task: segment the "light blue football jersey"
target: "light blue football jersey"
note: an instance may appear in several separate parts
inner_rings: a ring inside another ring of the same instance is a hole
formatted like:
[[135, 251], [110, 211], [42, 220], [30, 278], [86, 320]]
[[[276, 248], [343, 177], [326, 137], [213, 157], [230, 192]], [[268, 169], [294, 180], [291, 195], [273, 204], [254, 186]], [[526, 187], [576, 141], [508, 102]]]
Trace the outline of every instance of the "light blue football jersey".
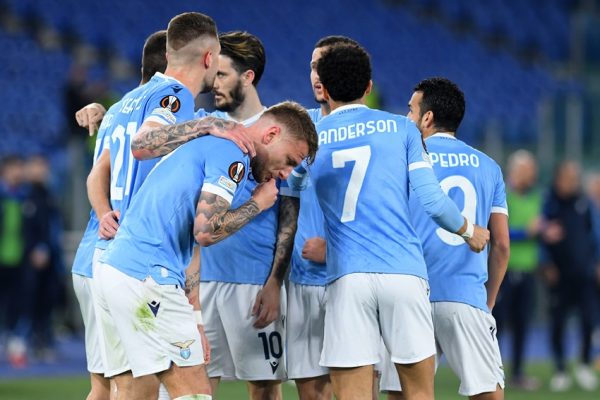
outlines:
[[[491, 213], [502, 213], [508, 215], [504, 182], [500, 167], [490, 157], [448, 134], [439, 133], [427, 139], [426, 144], [434, 170], [442, 188], [454, 201], [467, 219], [477, 225], [487, 227]], [[427, 216], [418, 200], [412, 196], [410, 200], [411, 215], [414, 227], [421, 239], [428, 272], [431, 292], [429, 299], [433, 302], [447, 301], [465, 303], [489, 312], [486, 304], [487, 296], [485, 285], [488, 276], [487, 271], [488, 250], [475, 254], [460, 236], [447, 232], [440, 228]]]
[[[72, 273], [87, 277], [92, 278], [92, 263], [93, 255], [98, 236], [99, 221], [93, 209], [90, 212], [90, 218], [73, 260]], [[107, 128], [114, 117], [114, 111], [120, 107], [119, 103], [115, 103], [106, 113], [100, 126], [97, 134], [94, 152], [94, 165], [99, 158], [103, 150], [108, 147], [110, 138], [107, 134], [109, 131]]]
[[411, 224], [408, 207], [409, 187], [409, 170], [417, 170], [430, 167], [426, 162], [426, 156], [419, 131], [407, 118], [360, 105], [349, 105], [338, 108], [316, 125], [319, 138], [319, 149], [314, 164], [309, 170], [326, 222], [327, 256], [327, 279], [328, 283], [344, 275], [358, 272], [406, 274], [413, 275], [426, 279], [427, 275], [420, 242]]
[[[299, 193], [300, 197], [300, 209], [298, 219], [298, 225], [294, 243], [294, 248], [291, 261], [290, 281], [297, 284], [321, 286], [327, 284], [327, 274], [326, 265], [314, 262], [306, 259], [302, 257], [302, 250], [307, 239], [318, 237], [325, 238], [325, 234], [324, 219], [313, 184], [311, 180], [307, 178], [306, 183], [306, 188]], [[321, 108], [317, 108], [307, 110], [314, 124], [320, 121], [322, 117]], [[309, 169], [304, 162], [305, 169]]]
[[[270, 273], [276, 248], [279, 210], [279, 198], [274, 205], [260, 214], [236, 233], [216, 244], [201, 249], [201, 280], [205, 282], [210, 281], [260, 285], [264, 284]], [[249, 200], [257, 184], [251, 172], [245, 184], [233, 201], [232, 208], [237, 208]], [[228, 113], [217, 111], [209, 115], [222, 119], [231, 120]], [[257, 121], [262, 112], [240, 123], [248, 126]], [[286, 193], [287, 183], [282, 186], [279, 181], [280, 193]]]
[[[120, 211], [120, 225], [124, 221], [129, 207], [133, 198], [139, 190], [146, 177], [159, 160], [159, 158], [143, 161], [136, 160], [131, 153], [131, 138], [145, 121], [152, 121], [165, 125], [186, 122], [194, 117], [194, 100], [190, 91], [177, 80], [160, 73], [156, 73], [149, 82], [127, 93], [120, 102], [120, 108], [115, 112], [109, 127], [111, 168], [111, 175], [110, 198], [112, 209]], [[105, 249], [109, 242], [101, 239], [96, 244], [97, 248]]]
[[[185, 271], [191, 259], [194, 244], [193, 229], [197, 205], [201, 191], [213, 193], [231, 202], [235, 194], [244, 186], [249, 168], [249, 159], [233, 142], [211, 136], [204, 136], [183, 145], [162, 159], [148, 176], [137, 194], [133, 199], [126, 218], [121, 225], [115, 238], [99, 260], [116, 268], [126, 274], [140, 280], [150, 276], [159, 284], [185, 284]], [[242, 269], [247, 265], [237, 265], [234, 267]]]

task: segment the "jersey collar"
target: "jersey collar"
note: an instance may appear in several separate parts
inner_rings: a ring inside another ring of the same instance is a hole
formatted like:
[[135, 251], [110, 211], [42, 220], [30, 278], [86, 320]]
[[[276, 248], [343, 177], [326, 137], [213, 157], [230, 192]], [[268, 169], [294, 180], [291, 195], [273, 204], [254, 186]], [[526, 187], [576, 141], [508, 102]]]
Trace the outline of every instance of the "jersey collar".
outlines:
[[341, 106], [332, 111], [331, 111], [329, 115], [332, 115], [339, 112], [361, 108], [367, 108], [367, 106], [363, 104], [347, 104], [342, 106]]
[[448, 133], [443, 132], [439, 132], [429, 136], [432, 137], [440, 137], [449, 139], [456, 140], [456, 137]]
[[226, 113], [226, 116], [231, 120], [239, 123], [247, 127], [255, 123], [262, 115], [267, 109], [268, 108], [263, 106], [263, 109], [258, 113], [242, 121], [236, 121], [228, 114], [230, 113]]

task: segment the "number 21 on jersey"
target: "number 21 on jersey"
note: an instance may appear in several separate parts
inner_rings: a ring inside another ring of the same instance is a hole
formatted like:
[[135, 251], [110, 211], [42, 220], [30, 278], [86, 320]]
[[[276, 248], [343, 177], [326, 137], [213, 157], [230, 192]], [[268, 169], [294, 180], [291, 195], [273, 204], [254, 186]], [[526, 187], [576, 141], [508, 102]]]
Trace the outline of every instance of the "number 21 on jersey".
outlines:
[[[113, 165], [111, 165], [111, 181], [110, 194], [111, 200], [119, 201], [129, 194], [131, 189], [131, 183], [134, 158], [129, 148], [130, 142], [126, 136], [132, 137], [137, 131], [137, 122], [129, 122], [126, 128], [121, 125], [117, 126], [112, 133], [111, 137], [112, 145], [117, 147]], [[121, 174], [125, 159], [127, 159], [127, 167], [124, 178]]]

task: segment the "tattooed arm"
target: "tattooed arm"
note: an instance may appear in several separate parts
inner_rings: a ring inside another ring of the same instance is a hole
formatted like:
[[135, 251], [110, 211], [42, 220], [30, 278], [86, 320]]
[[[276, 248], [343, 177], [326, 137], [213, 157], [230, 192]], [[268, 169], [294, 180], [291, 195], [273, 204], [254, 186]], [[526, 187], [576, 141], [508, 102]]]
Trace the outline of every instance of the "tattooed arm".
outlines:
[[194, 310], [199, 310], [200, 308], [199, 288], [200, 280], [200, 257], [199, 246], [196, 246], [194, 249], [192, 258], [186, 270], [186, 276], [185, 285], [184, 289], [189, 302], [193, 306]]
[[297, 223], [300, 205], [298, 197], [282, 196], [280, 202], [277, 240], [275, 254], [269, 279], [274, 278], [281, 284], [282, 283], [290, 263], [293, 250], [294, 240], [297, 228]]
[[206, 191], [201, 192], [200, 198], [198, 203], [194, 225], [194, 236], [197, 242], [203, 246], [209, 246], [222, 240], [236, 232], [249, 222], [261, 212], [266, 209], [271, 207], [276, 201], [278, 191], [274, 180], [272, 179], [267, 182], [258, 185], [250, 199], [240, 207], [234, 210], [229, 209], [230, 203], [222, 197]]
[[163, 156], [171, 152], [180, 146], [196, 138], [209, 134], [234, 141], [240, 148], [240, 149], [254, 157], [255, 153], [253, 144], [247, 136], [245, 129], [242, 125], [232, 121], [228, 121], [212, 117], [206, 117], [174, 125], [163, 125], [156, 122], [148, 121], [142, 125], [132, 140], [131, 145], [132, 153], [137, 160], [144, 160]]
[[280, 201], [279, 212], [279, 219], [276, 248], [270, 275], [265, 284], [256, 297], [252, 312], [256, 319], [253, 326], [261, 330], [279, 317], [280, 313], [280, 305], [281, 287], [291, 259], [293, 249], [294, 239], [297, 228], [297, 220], [299, 212], [299, 198], [294, 197], [282, 196]]

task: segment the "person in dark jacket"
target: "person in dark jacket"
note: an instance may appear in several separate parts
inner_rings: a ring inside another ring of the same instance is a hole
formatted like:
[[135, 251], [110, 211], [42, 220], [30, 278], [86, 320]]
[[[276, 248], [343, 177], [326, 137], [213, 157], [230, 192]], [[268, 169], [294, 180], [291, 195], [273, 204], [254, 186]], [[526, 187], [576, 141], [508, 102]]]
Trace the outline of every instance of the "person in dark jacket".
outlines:
[[57, 208], [48, 187], [49, 173], [49, 166], [47, 160], [41, 156], [34, 156], [27, 161], [26, 170], [29, 187], [23, 206], [25, 242], [25, 261], [22, 282], [22, 300], [23, 313], [19, 326], [19, 333], [24, 337], [31, 340], [33, 351], [46, 360], [52, 355], [53, 340], [54, 336], [52, 330], [51, 319], [61, 289], [64, 285], [62, 277], [64, 273], [56, 262], [60, 251], [57, 245], [56, 225], [59, 224]]
[[565, 161], [559, 165], [555, 172], [552, 187], [546, 197], [543, 207], [544, 226], [542, 232], [543, 246], [548, 262], [542, 271], [549, 290], [549, 306], [551, 325], [551, 339], [556, 371], [549, 384], [552, 391], [566, 391], [571, 385], [571, 379], [566, 373], [564, 345], [564, 334], [569, 311], [574, 310], [579, 314], [580, 322], [581, 348], [580, 363], [575, 369], [575, 379], [584, 390], [595, 390], [598, 384], [596, 375], [591, 366], [591, 343], [593, 326], [597, 304], [596, 284], [596, 271], [599, 259], [594, 234], [593, 207], [590, 200], [581, 190], [581, 171], [579, 165], [572, 161]]

